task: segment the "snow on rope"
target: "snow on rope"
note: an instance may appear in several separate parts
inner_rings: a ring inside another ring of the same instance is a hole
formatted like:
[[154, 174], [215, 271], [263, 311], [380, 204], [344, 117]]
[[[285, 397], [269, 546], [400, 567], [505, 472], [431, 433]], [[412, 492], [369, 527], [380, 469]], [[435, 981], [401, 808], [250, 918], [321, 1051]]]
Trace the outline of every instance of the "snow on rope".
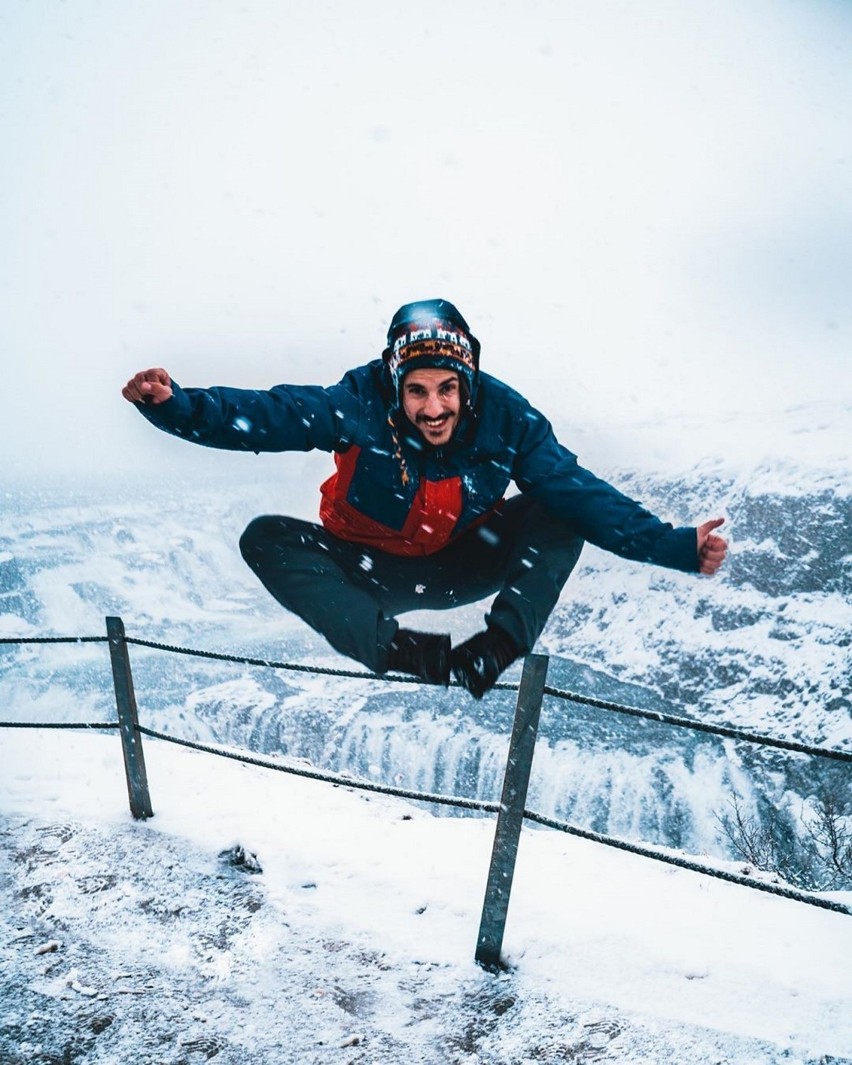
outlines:
[[[546, 685], [543, 694], [594, 708], [750, 743], [852, 764], [852, 752], [820, 747], [772, 737], [731, 726], [714, 724], [663, 712], [637, 708], [599, 699]], [[412, 683], [412, 677], [392, 673], [382, 674], [284, 662], [183, 647], [127, 636], [125, 643], [171, 653], [233, 663], [321, 675], [399, 683]], [[108, 642], [105, 636], [55, 637], [0, 638], [0, 644], [79, 643]], [[509, 682], [499, 682], [494, 685], [495, 690], [518, 691], [518, 684]], [[451, 686], [458, 687], [457, 682], [451, 682]]]
[[[646, 710], [597, 699], [545, 685], [544, 694], [594, 708], [615, 712], [670, 725], [808, 755], [852, 763], [852, 753], [770, 737], [730, 726], [716, 725], [657, 711]], [[411, 683], [411, 677], [392, 674], [380, 674], [312, 666], [231, 655], [164, 644], [127, 636], [127, 643], [168, 652], [248, 665], [334, 676], [405, 683]], [[518, 691], [518, 684], [498, 681], [494, 689]], [[459, 686], [454, 681], [450, 686]]]

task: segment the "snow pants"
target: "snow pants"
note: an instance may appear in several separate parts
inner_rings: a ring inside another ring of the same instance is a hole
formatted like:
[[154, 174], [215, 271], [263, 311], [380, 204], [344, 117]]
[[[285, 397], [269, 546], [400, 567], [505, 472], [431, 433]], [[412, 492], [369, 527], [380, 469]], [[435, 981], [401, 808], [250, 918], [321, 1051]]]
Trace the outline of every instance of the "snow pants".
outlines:
[[398, 629], [396, 615], [415, 610], [444, 610], [497, 595], [486, 618], [508, 633], [525, 654], [532, 649], [580, 555], [584, 541], [565, 523], [522, 494], [505, 502], [487, 520], [437, 552], [423, 556], [400, 556], [338, 538], [317, 524], [285, 516], [268, 515], [255, 518], [241, 535], [240, 548], [244, 559], [275, 599], [322, 635], [339, 652], [380, 673], [388, 668], [388, 648]]

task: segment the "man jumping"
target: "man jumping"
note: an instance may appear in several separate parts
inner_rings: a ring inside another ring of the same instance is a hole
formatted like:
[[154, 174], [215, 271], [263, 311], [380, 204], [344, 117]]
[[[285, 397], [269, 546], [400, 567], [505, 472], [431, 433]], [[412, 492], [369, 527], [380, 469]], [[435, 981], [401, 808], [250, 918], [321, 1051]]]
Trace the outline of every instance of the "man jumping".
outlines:
[[[625, 558], [689, 572], [714, 575], [726, 557], [727, 542], [714, 531], [725, 519], [712, 519], [696, 527], [673, 528], [578, 464], [576, 456], [557, 442], [550, 423], [517, 392], [479, 369], [480, 345], [454, 304], [436, 299], [406, 304], [393, 316], [382, 357], [352, 370], [333, 387], [278, 385], [269, 390], [181, 388], [163, 368], [142, 371], [129, 380], [122, 393], [152, 424], [174, 435], [210, 447], [258, 452], [319, 449], [333, 453], [337, 471], [321, 486], [320, 525], [277, 514], [257, 517], [239, 540], [243, 557], [274, 598], [324, 636], [335, 649], [379, 673], [394, 669], [446, 687], [451, 677], [480, 699], [512, 662], [532, 649], [587, 541]], [[410, 610], [444, 610], [493, 596], [485, 628], [454, 648], [449, 636], [400, 629], [395, 616]], [[503, 498], [512, 481], [521, 494]]]

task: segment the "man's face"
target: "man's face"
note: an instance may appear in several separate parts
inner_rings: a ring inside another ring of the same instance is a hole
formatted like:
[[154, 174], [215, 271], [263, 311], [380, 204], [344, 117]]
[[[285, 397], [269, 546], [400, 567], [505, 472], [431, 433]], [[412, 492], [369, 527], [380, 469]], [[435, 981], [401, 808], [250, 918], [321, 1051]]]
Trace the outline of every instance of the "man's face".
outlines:
[[440, 446], [449, 442], [459, 421], [461, 412], [461, 397], [459, 375], [454, 371], [438, 368], [410, 370], [402, 379], [402, 403], [404, 412], [408, 418], [420, 431], [426, 441], [433, 446]]

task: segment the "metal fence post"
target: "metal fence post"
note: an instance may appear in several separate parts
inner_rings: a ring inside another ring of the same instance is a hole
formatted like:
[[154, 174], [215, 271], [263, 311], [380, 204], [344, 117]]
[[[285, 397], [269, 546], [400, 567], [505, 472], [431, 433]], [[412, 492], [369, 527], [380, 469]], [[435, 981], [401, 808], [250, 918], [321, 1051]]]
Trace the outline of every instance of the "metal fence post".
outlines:
[[123, 754], [131, 813], [135, 819], [146, 819], [153, 816], [141, 739], [138, 729], [138, 715], [123, 622], [120, 617], [107, 617], [106, 622]]
[[483, 967], [494, 970], [505, 968], [500, 957], [522, 823], [549, 659], [547, 655], [529, 654], [525, 658], [518, 696], [515, 716], [482, 913], [475, 959]]

